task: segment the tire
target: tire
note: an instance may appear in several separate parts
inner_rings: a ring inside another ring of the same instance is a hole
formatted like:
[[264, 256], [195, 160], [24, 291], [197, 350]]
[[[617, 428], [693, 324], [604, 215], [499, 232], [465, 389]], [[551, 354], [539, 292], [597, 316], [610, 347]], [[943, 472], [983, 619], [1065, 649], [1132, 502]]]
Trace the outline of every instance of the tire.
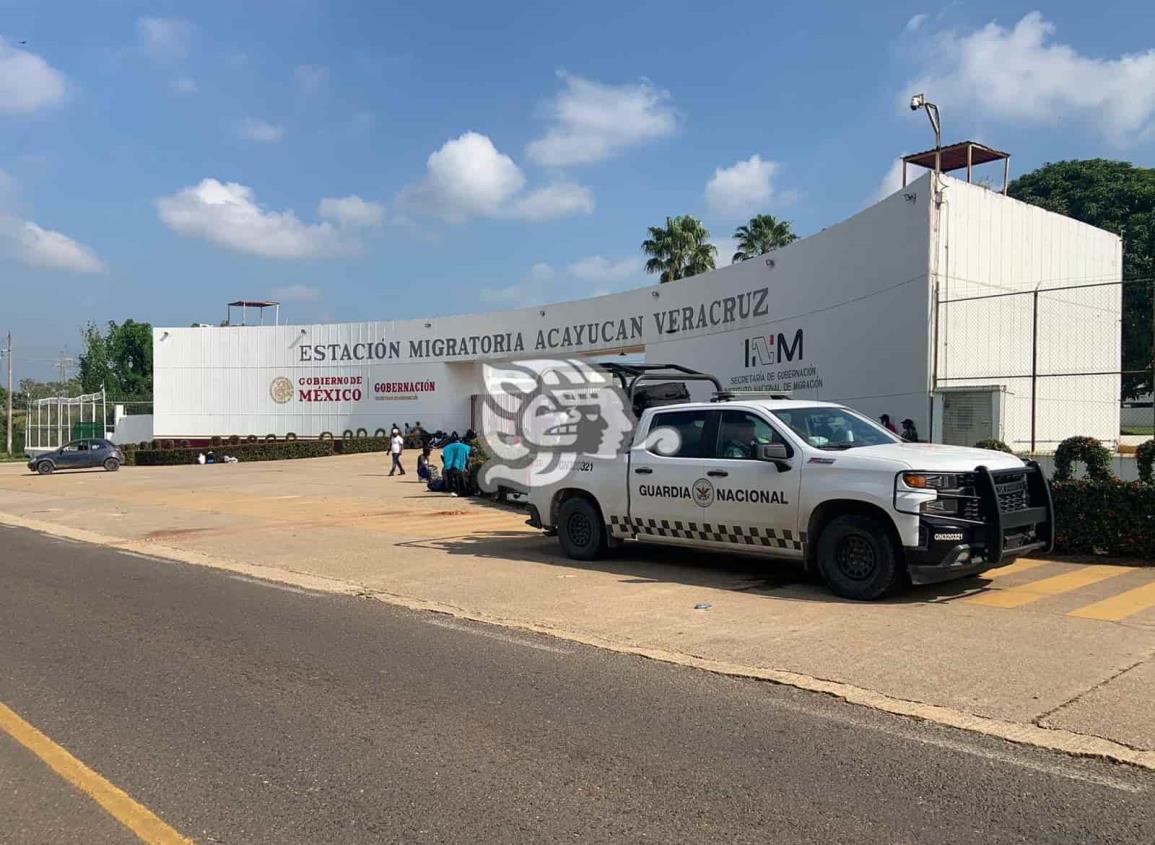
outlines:
[[36, 465], [37, 473], [41, 475], [51, 475], [55, 468], [54, 465], [49, 461], [42, 461]]
[[905, 571], [889, 526], [880, 519], [868, 516], [849, 514], [834, 519], [825, 528], [819, 537], [817, 551], [818, 569], [829, 589], [838, 596], [861, 601], [877, 600], [890, 594], [902, 584]]
[[605, 553], [607, 546], [607, 535], [603, 519], [597, 506], [588, 499], [580, 496], [566, 500], [560, 508], [557, 526], [557, 534], [564, 553], [571, 559], [590, 561], [597, 559]]
[[103, 466], [104, 469], [109, 472], [116, 472], [120, 467], [120, 462], [115, 458], [109, 458], [104, 461]]

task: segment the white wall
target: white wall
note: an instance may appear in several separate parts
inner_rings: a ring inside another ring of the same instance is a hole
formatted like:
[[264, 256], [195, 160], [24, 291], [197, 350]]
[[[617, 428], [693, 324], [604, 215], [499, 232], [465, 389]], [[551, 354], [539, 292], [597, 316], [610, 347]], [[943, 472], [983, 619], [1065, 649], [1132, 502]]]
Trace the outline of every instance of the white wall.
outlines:
[[131, 444], [152, 440], [154, 436], [154, 416], [147, 414], [121, 416], [116, 422], [114, 431], [110, 439], [118, 445]]
[[[1121, 281], [1121, 241], [1116, 235], [1012, 199], [995, 192], [945, 176], [937, 256], [941, 301], [1019, 291], [1019, 295], [944, 304], [940, 309], [938, 377], [940, 386], [1005, 385], [1003, 440], [1017, 451], [1030, 447], [1033, 289]], [[1121, 287], [1115, 286], [1041, 292], [1039, 298], [1038, 373], [1085, 373], [1120, 370]], [[1066, 436], [1083, 433], [1113, 443], [1119, 432], [1119, 376], [1039, 378], [1035, 443], [1039, 451], [1051, 450]]]

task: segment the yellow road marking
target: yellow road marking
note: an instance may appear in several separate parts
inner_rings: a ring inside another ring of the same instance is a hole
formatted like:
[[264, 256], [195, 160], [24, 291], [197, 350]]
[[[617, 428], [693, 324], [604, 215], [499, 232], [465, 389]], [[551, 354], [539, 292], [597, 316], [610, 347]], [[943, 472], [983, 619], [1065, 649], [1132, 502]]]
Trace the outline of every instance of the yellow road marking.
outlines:
[[1118, 621], [1155, 606], [1155, 581], [1072, 611], [1066, 615], [1099, 620]]
[[1090, 565], [1073, 571], [1012, 588], [984, 592], [964, 600], [964, 602], [994, 607], [1012, 608], [1084, 587], [1135, 570], [1130, 567], [1107, 565]]
[[0, 703], [0, 728], [33, 753], [64, 779], [90, 797], [121, 824], [149, 845], [194, 845], [193, 840], [186, 838], [133, 798], [90, 768], [2, 703]]
[[1019, 559], [1009, 565], [981, 573], [978, 577], [989, 580], [997, 579], [1008, 575], [1012, 575], [1027, 571], [1043, 565], [1048, 561], [1025, 559]]

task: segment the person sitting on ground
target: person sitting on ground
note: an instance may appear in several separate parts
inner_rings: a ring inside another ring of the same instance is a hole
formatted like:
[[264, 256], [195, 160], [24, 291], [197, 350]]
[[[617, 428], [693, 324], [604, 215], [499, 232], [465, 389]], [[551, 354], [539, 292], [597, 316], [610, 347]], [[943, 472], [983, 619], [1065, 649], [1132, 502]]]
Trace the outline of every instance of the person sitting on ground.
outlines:
[[417, 459], [417, 472], [418, 478], [428, 482], [432, 478], [432, 473], [436, 471], [436, 467], [432, 465], [430, 458], [432, 450], [430, 446], [424, 446], [420, 454]]

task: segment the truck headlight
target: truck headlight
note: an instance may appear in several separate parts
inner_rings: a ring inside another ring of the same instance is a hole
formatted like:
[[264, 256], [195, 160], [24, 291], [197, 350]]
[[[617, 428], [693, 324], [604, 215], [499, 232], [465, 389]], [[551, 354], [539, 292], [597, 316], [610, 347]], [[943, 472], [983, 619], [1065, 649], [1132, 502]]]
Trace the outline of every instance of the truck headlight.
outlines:
[[907, 473], [903, 473], [902, 477], [903, 481], [908, 487], [916, 489], [939, 490], [958, 490], [964, 486], [964, 477], [956, 474]]

